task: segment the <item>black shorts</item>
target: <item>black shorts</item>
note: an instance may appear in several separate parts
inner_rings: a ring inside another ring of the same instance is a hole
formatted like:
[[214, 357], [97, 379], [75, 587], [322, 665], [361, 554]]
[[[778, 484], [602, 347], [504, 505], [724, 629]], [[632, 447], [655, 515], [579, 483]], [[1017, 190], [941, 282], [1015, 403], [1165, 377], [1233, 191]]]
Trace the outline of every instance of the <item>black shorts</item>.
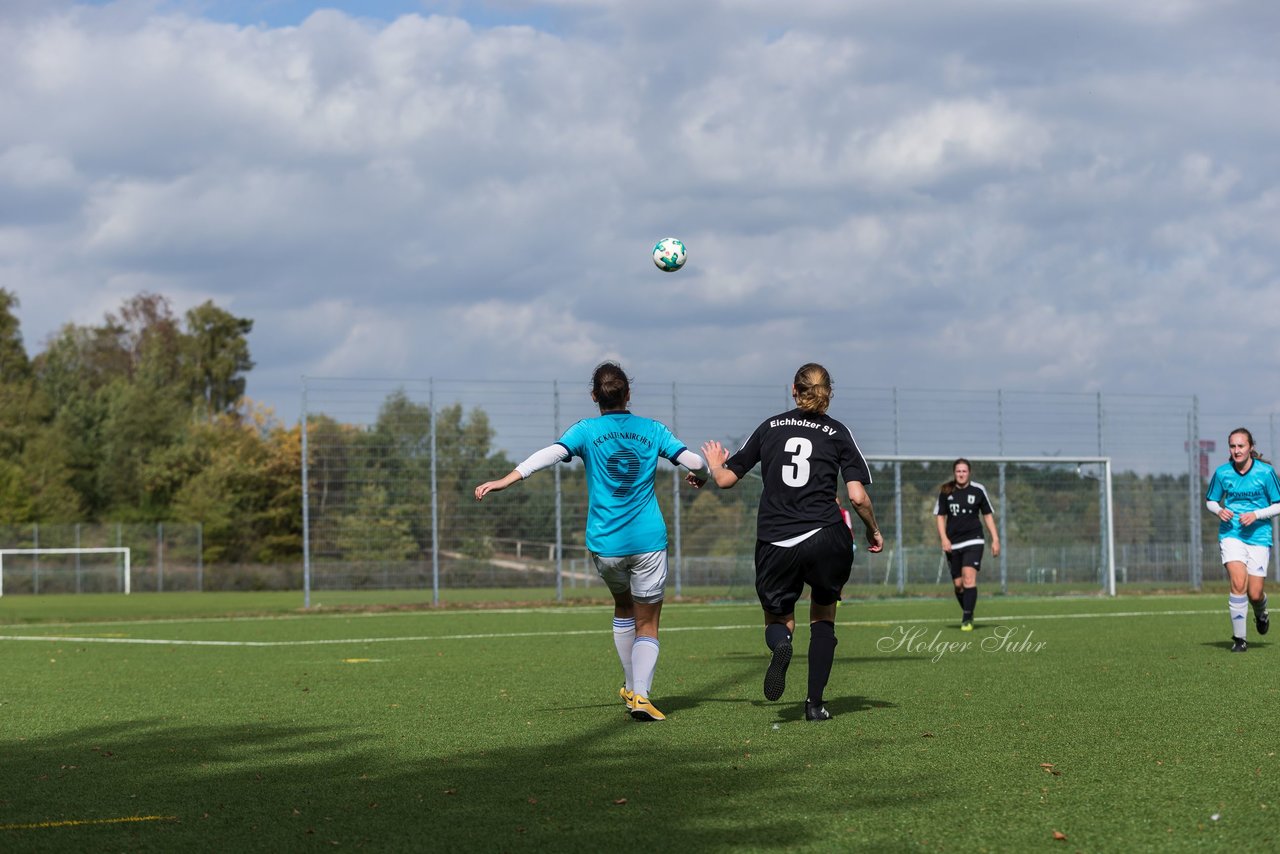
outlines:
[[984, 544], [975, 544], [950, 551], [947, 555], [952, 580], [962, 577], [962, 567], [969, 566], [973, 567], [976, 571], [980, 571], [980, 565], [984, 552]]
[[849, 527], [842, 521], [825, 527], [793, 547], [780, 547], [764, 541], [757, 541], [755, 561], [757, 593], [763, 609], [770, 614], [781, 616], [793, 613], [805, 583], [811, 586], [813, 603], [821, 605], [830, 605], [839, 601], [842, 588], [850, 577], [853, 560], [853, 542]]

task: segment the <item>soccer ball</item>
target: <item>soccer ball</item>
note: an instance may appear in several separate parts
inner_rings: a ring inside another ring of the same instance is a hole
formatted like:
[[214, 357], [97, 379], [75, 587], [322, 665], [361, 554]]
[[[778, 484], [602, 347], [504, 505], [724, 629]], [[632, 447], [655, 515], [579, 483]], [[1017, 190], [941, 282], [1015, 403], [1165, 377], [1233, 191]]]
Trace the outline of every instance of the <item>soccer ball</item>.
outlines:
[[656, 267], [665, 272], [676, 272], [684, 265], [687, 255], [686, 248], [682, 241], [673, 237], [665, 237], [657, 242], [653, 250], [653, 260]]

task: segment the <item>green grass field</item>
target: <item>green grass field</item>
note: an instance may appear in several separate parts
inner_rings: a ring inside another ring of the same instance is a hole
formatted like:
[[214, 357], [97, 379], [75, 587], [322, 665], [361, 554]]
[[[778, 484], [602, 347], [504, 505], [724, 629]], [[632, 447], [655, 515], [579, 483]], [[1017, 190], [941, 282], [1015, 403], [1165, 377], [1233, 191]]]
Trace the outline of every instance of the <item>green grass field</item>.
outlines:
[[662, 654], [652, 698], [669, 720], [651, 725], [631, 721], [615, 695], [621, 678], [610, 636], [611, 609], [598, 606], [300, 614], [295, 593], [0, 597], [0, 851], [179, 850], [599, 850], [988, 851], [1275, 850], [1280, 847], [1280, 773], [1273, 717], [1279, 698], [1276, 645], [1254, 635], [1247, 655], [1228, 654], [1226, 595], [980, 600], [977, 632], [959, 633], [954, 599], [845, 602], [835, 672], [826, 697], [835, 719], [820, 725], [802, 720], [807, 629], [797, 631], [798, 652], [782, 702], [764, 702], [759, 685], [767, 659], [755, 606], [671, 603], [663, 615]]

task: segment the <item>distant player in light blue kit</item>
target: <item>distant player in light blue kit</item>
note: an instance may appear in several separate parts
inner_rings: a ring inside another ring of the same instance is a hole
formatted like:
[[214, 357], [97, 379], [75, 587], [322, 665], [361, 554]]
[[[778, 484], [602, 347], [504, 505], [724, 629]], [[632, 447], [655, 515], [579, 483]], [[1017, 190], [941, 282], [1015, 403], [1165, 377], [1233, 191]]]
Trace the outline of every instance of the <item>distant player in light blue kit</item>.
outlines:
[[1264, 636], [1270, 627], [1264, 585], [1272, 542], [1272, 525], [1266, 521], [1280, 513], [1280, 482], [1274, 469], [1256, 450], [1250, 430], [1238, 428], [1229, 435], [1228, 446], [1230, 461], [1218, 467], [1211, 480], [1206, 495], [1206, 508], [1220, 518], [1219, 533], [1221, 557], [1230, 581], [1229, 607], [1232, 629], [1232, 652], [1247, 652], [1246, 601], [1252, 604], [1257, 632]]
[[703, 457], [691, 451], [661, 423], [631, 414], [627, 408], [630, 399], [629, 380], [619, 365], [605, 361], [594, 370], [591, 397], [599, 405], [601, 416], [577, 422], [554, 444], [532, 454], [504, 478], [479, 485], [474, 491], [477, 501], [540, 470], [576, 457], [583, 460], [587, 476], [589, 505], [585, 540], [598, 572], [616, 600], [612, 632], [626, 682], [619, 692], [634, 720], [659, 721], [666, 718], [649, 700], [659, 652], [658, 630], [667, 573], [667, 530], [653, 488], [659, 457], [692, 470], [687, 479], [695, 488], [704, 485], [706, 478], [693, 473], [706, 469]]

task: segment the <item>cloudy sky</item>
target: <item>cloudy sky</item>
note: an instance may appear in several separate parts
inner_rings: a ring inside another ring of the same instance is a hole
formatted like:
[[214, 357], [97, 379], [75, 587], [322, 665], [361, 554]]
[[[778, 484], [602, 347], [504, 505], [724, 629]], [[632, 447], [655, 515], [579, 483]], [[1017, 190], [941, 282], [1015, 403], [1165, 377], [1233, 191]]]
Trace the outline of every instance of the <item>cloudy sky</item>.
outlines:
[[[1280, 411], [1280, 5], [1271, 0], [956, 0], [907, 4], [897, 0], [649, 0], [302, 2], [298, 0], [0, 0], [0, 286], [18, 294], [24, 340], [33, 355], [64, 322], [95, 323], [140, 291], [167, 295], [179, 313], [208, 299], [254, 323], [249, 395], [296, 419], [302, 376], [583, 379], [601, 358], [619, 358], [638, 380], [784, 384], [802, 361], [825, 361], [839, 382], [862, 386], [1200, 394], [1205, 410]], [[655, 239], [670, 234], [683, 238], [691, 255], [683, 272], [662, 274], [648, 258]]]

